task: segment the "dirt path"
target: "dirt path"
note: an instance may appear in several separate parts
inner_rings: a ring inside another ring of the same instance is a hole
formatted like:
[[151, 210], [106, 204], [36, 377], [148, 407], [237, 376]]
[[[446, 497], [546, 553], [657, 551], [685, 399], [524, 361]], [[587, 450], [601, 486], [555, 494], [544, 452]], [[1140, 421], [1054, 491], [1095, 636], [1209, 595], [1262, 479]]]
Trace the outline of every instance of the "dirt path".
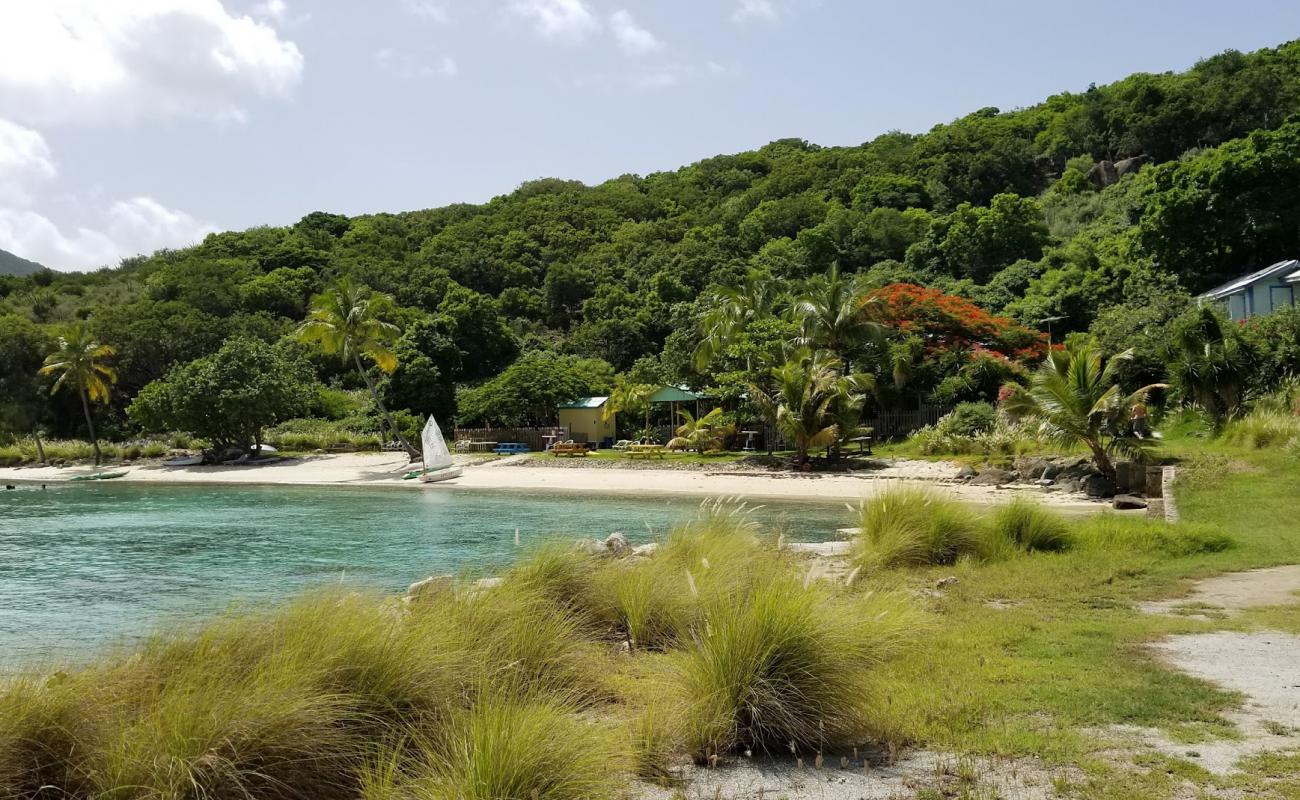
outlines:
[[[1227, 774], [1236, 770], [1239, 759], [1259, 753], [1300, 748], [1300, 636], [1268, 630], [1245, 632], [1226, 631], [1174, 636], [1152, 646], [1170, 667], [1243, 695], [1242, 707], [1223, 715], [1238, 728], [1241, 738], [1189, 744], [1172, 741], [1159, 731], [1137, 728], [1119, 728], [1117, 732], [1136, 743], [1151, 747], [1169, 756], [1186, 759], [1214, 773]], [[1209, 620], [1212, 614], [1224, 616], [1252, 608], [1300, 603], [1300, 564], [1228, 574], [1200, 581], [1184, 597], [1143, 604], [1140, 610], [1155, 614], [1180, 614]]]

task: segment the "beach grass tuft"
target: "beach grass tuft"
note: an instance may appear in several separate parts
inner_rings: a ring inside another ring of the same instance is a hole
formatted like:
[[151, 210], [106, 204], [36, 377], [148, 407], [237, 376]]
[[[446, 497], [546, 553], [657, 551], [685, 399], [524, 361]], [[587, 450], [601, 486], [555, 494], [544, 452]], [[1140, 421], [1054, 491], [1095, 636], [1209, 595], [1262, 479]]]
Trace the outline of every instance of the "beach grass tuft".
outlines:
[[900, 487], [884, 491], [863, 502], [858, 509], [858, 525], [860, 532], [853, 549], [853, 561], [866, 572], [888, 568], [951, 564], [965, 556], [978, 556], [987, 552], [990, 544], [985, 530], [976, 514], [957, 501], [925, 488]]
[[1017, 497], [1008, 503], [998, 506], [990, 516], [991, 536], [1003, 538], [1020, 550], [1032, 552], [1059, 552], [1068, 549], [1072, 543], [1069, 523], [1061, 516], [1039, 503], [1024, 497]]

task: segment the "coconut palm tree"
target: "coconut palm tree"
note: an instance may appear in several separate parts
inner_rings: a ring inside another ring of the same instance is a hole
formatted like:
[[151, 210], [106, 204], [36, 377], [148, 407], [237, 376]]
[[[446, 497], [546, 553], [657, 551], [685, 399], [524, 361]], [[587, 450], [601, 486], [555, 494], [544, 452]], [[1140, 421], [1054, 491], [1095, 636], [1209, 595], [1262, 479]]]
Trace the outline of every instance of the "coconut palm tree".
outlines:
[[312, 299], [308, 316], [299, 326], [296, 333], [298, 340], [317, 346], [325, 355], [335, 355], [360, 373], [386, 425], [406, 452], [413, 458], [420, 454], [403, 436], [385, 405], [363, 361], [368, 361], [385, 373], [391, 373], [398, 365], [392, 345], [401, 333], [396, 326], [381, 319], [381, 312], [391, 299], [385, 295], [373, 292], [367, 287], [344, 277]]
[[607, 420], [619, 413], [644, 414], [644, 431], [650, 431], [650, 414], [652, 407], [651, 398], [661, 388], [655, 384], [632, 383], [621, 379], [611, 392], [602, 410], [602, 418]]
[[62, 388], [74, 389], [80, 398], [93, 450], [95, 465], [101, 463], [101, 454], [91, 409], [91, 403], [105, 403], [109, 400], [110, 385], [116, 381], [116, 371], [103, 362], [117, 353], [113, 347], [98, 342], [83, 323], [79, 322], [64, 329], [56, 341], [56, 349], [47, 355], [38, 374], [57, 376], [50, 393], [56, 392]]
[[843, 374], [844, 362], [825, 351], [809, 351], [805, 349], [794, 354], [787, 362], [771, 370], [775, 388], [769, 393], [757, 386], [750, 387], [754, 401], [770, 422], [796, 448], [798, 465], [806, 465], [812, 450], [837, 444], [843, 436], [850, 434], [857, 426], [852, 410], [861, 411], [864, 394], [874, 388], [873, 376], [861, 374]]
[[868, 315], [870, 304], [863, 301], [863, 294], [856, 282], [842, 276], [836, 262], [825, 276], [816, 277], [806, 283], [802, 292], [791, 308], [801, 326], [801, 334], [798, 343], [804, 347], [828, 350], [843, 361], [845, 374], [852, 371], [849, 356], [864, 345], [883, 340], [886, 332], [885, 327], [871, 320]]
[[[775, 315], [778, 309], [778, 283], [763, 270], [749, 270], [739, 286], [715, 287], [708, 293], [713, 307], [701, 320], [702, 338], [694, 353], [696, 368], [702, 370], [708, 367], [751, 322]], [[746, 370], [752, 369], [752, 364], [747, 356]]]
[[722, 449], [725, 440], [735, 432], [735, 425], [722, 423], [723, 409], [718, 407], [696, 419], [689, 411], [684, 409], [677, 411], [684, 423], [676, 429], [676, 436], [668, 442], [667, 447], [674, 450], [679, 449], [695, 450], [701, 454]]
[[1134, 357], [1131, 349], [1104, 360], [1097, 343], [1089, 337], [1069, 338], [1064, 349], [1052, 350], [1040, 367], [1032, 374], [1028, 388], [1014, 386], [1003, 402], [1004, 408], [1014, 415], [1038, 422], [1040, 435], [1067, 448], [1082, 444], [1090, 451], [1094, 465], [1104, 475], [1113, 478], [1115, 471], [1110, 454], [1118, 453], [1144, 461], [1154, 440], [1134, 435], [1131, 428], [1131, 414], [1135, 405], [1144, 402], [1151, 391], [1165, 386], [1159, 383], [1145, 386], [1128, 395], [1122, 395], [1118, 382], [1118, 372], [1123, 363]]

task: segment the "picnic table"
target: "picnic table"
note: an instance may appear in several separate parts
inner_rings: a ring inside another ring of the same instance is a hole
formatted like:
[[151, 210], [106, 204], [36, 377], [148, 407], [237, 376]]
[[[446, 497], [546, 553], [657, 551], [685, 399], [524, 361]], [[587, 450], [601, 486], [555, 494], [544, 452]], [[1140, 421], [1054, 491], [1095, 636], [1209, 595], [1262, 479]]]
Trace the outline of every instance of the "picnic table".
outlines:
[[491, 451], [498, 446], [499, 443], [495, 441], [469, 441], [468, 445], [470, 452], [487, 452]]
[[500, 455], [511, 455], [527, 453], [531, 452], [529, 447], [525, 444], [521, 443], [501, 443], [494, 448], [493, 452]]
[[566, 457], [585, 456], [589, 454], [588, 448], [585, 443], [565, 442], [560, 442], [551, 446], [550, 451], [553, 455], [558, 457], [562, 456]]
[[871, 447], [872, 435], [864, 435], [851, 438], [846, 441], [849, 443], [854, 443], [858, 444], [858, 453], [864, 453], [870, 455], [872, 452]]
[[657, 456], [662, 459], [666, 453], [666, 449], [664, 445], [654, 444], [629, 444], [626, 451], [629, 458], [637, 458], [639, 457], [648, 458]]

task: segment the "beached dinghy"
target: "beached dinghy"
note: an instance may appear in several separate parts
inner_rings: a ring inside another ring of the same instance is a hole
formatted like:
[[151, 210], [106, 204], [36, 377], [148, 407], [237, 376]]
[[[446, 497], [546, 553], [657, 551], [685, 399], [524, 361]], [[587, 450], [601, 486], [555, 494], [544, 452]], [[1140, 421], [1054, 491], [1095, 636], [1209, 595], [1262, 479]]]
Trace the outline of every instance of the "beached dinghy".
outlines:
[[129, 473], [125, 470], [119, 471], [103, 472], [86, 475], [73, 476], [68, 480], [77, 482], [84, 481], [106, 480], [123, 477]]
[[462, 470], [456, 467], [434, 416], [430, 416], [422, 433], [422, 456], [423, 468], [405, 474], [404, 479], [418, 478], [421, 482], [429, 483], [442, 481], [461, 476]]
[[198, 455], [180, 456], [168, 459], [160, 463], [165, 467], [182, 467], [203, 465], [204, 460], [204, 456], [200, 454]]

